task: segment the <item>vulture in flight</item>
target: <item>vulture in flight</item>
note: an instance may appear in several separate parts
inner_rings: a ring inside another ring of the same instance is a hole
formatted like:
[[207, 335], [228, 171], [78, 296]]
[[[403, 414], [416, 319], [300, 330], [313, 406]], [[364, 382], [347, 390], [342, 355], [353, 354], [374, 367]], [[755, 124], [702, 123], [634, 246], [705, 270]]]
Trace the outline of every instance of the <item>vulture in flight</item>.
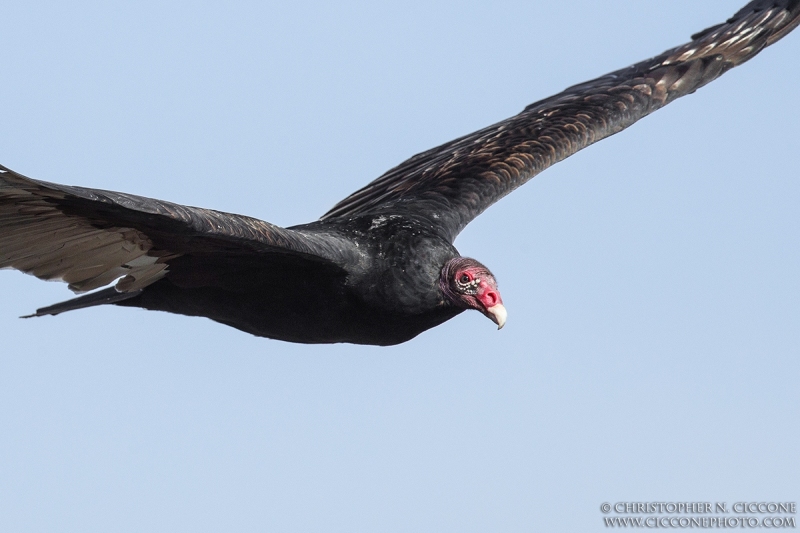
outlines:
[[460, 231], [485, 209], [551, 165], [624, 128], [678, 98], [691, 93], [749, 59], [793, 30], [800, 22], [800, 0], [753, 0], [725, 22], [693, 35], [690, 42], [633, 65], [579, 85], [532, 104], [517, 115], [410, 158], [335, 205], [317, 221], [285, 229], [257, 219], [127, 194], [37, 181], [0, 165], [0, 268], [13, 268], [46, 280], [63, 280], [74, 293], [89, 293], [37, 311], [33, 316], [52, 315], [97, 305], [112, 304], [209, 318], [258, 336], [303, 343], [352, 343], [382, 345], [399, 344], [472, 308], [502, 327], [507, 317], [494, 275], [481, 262], [460, 256], [453, 243]]

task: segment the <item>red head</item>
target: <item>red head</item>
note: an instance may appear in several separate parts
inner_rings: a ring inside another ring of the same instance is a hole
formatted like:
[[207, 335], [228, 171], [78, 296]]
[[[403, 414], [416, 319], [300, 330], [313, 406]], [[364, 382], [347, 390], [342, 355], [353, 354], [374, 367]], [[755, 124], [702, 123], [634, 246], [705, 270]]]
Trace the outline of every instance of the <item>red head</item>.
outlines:
[[471, 258], [457, 257], [447, 262], [441, 270], [440, 287], [447, 300], [458, 307], [466, 309], [477, 309], [497, 324], [499, 330], [505, 324], [507, 313], [502, 303], [502, 299], [498, 290], [495, 278], [485, 266]]

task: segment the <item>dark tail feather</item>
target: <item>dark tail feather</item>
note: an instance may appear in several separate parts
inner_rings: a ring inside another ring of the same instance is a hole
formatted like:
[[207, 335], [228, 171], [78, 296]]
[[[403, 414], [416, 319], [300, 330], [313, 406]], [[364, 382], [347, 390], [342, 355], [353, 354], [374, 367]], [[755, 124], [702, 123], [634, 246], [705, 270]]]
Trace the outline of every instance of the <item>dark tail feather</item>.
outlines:
[[144, 289], [128, 292], [119, 292], [113, 287], [112, 287], [66, 301], [42, 308], [38, 309], [34, 314], [20, 317], [25, 318], [39, 317], [49, 315], [57, 315], [61, 313], [90, 307], [98, 305], [111, 304], [135, 297], [142, 293]]

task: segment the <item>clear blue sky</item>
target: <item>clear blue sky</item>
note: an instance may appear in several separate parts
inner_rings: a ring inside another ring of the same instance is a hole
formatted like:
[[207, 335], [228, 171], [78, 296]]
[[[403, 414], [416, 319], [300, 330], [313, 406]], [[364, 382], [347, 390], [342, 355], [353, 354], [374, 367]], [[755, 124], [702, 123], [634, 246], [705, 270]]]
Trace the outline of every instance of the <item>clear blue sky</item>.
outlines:
[[[380, 532], [602, 531], [600, 503], [623, 501], [798, 501], [800, 497], [800, 356], [800, 179], [799, 30], [722, 79], [547, 171], [473, 221], [455, 245], [488, 265], [498, 277], [510, 319], [501, 333], [479, 313], [464, 314], [400, 347], [300, 346], [253, 337], [207, 320], [110, 307], [27, 321], [15, 317], [71, 296], [66, 287], [6, 270], [0, 274], [0, 530], [15, 531], [305, 531]], [[19, 2], [3, 6], [0, 162], [37, 179], [116, 190], [250, 215], [284, 226], [313, 220], [346, 195], [417, 152], [510, 116], [537, 99], [684, 42], [691, 33], [730, 17], [746, 0], [681, 1], [373, 2]]]

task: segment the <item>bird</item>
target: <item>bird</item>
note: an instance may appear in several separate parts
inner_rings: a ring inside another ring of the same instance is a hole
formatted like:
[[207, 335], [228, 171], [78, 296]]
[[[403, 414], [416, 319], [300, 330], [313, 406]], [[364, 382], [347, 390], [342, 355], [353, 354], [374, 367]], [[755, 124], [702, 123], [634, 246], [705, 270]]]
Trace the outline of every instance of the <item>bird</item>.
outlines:
[[99, 305], [133, 307], [207, 318], [257, 336], [299, 343], [348, 343], [385, 346], [403, 343], [467, 310], [477, 310], [502, 329], [508, 317], [494, 274], [478, 260], [461, 256], [453, 243], [461, 231], [488, 207], [553, 164], [602, 139], [619, 132], [676, 99], [689, 94], [750, 59], [800, 25], [800, 0], [753, 0], [724, 22], [692, 35], [689, 42], [638, 63], [572, 87], [525, 107], [519, 114], [411, 157], [338, 203], [316, 221], [286, 228], [250, 217], [121, 193], [33, 180], [0, 164], [0, 268], [12, 268], [45, 280], [62, 280], [78, 297], [40, 309], [25, 318], [53, 315]]

